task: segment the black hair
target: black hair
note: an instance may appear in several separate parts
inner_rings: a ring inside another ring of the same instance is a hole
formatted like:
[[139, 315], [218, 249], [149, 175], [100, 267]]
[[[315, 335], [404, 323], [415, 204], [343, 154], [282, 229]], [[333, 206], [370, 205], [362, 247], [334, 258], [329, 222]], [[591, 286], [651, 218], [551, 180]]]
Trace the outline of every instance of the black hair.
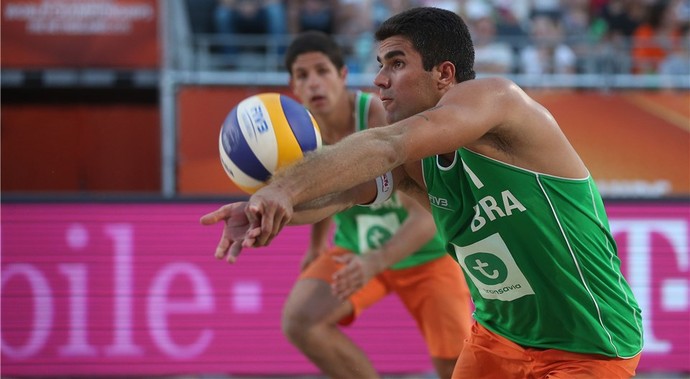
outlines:
[[320, 31], [311, 30], [299, 34], [289, 45], [285, 54], [285, 66], [289, 73], [292, 74], [292, 66], [299, 55], [311, 52], [320, 52], [327, 56], [339, 71], [344, 65], [344, 59], [342, 50], [336, 41], [329, 35]]
[[423, 67], [427, 72], [437, 65], [445, 61], [449, 61], [455, 65], [456, 71], [455, 77], [458, 83], [475, 78], [474, 63], [474, 46], [467, 25], [456, 13], [443, 9], [431, 7], [415, 7], [399, 13], [391, 17], [382, 23], [375, 34], [376, 40], [380, 41], [395, 36], [401, 36], [409, 40], [413, 47], [421, 54]]

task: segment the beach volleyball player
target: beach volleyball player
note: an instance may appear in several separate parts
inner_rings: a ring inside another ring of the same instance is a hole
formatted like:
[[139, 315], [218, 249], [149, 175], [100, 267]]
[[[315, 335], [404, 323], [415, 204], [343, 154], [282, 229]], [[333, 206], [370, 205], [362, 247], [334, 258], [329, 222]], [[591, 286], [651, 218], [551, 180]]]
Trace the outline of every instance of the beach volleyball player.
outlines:
[[511, 81], [504, 78], [475, 78], [473, 67], [474, 48], [466, 25], [457, 14], [442, 9], [423, 7], [406, 10], [386, 20], [376, 32], [380, 68], [374, 80], [385, 108], [389, 125], [355, 133], [332, 145], [320, 150], [275, 175], [269, 183], [244, 202], [233, 203], [202, 217], [203, 224], [225, 221], [219, 249], [221, 254], [237, 254], [240, 248], [264, 246], [289, 222], [303, 222], [342, 207], [371, 202], [385, 189], [376, 178], [385, 177], [431, 210], [440, 233], [466, 276], [475, 307], [474, 324], [452, 375], [459, 378], [628, 378], [634, 376], [643, 345], [641, 311], [620, 267], [620, 261], [601, 197], [588, 170], [552, 115]]

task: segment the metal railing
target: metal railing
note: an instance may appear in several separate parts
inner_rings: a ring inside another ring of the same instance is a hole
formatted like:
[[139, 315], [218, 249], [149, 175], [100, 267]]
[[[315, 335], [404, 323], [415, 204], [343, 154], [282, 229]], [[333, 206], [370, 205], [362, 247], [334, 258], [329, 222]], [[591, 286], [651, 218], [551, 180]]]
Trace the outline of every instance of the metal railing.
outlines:
[[[502, 75], [510, 78], [523, 87], [551, 88], [555, 87], [600, 89], [605, 90], [620, 88], [657, 88], [690, 89], [690, 74], [637, 74], [631, 72], [632, 62], [630, 43], [618, 44], [592, 40], [586, 37], [577, 38], [573, 37], [567, 40], [570, 45], [578, 44], [577, 71], [572, 74], [525, 74], [516, 62], [513, 69]], [[183, 72], [190, 71], [204, 74], [195, 77], [213, 77], [215, 73], [223, 73], [222, 77], [215, 78], [222, 83], [233, 84], [228, 82], [236, 79], [241, 80], [252, 73], [284, 73], [284, 51], [293, 36], [270, 37], [263, 35], [238, 35], [199, 34], [187, 39], [192, 45], [184, 50], [187, 54], [192, 54], [182, 59], [189, 64], [177, 66], [176, 71]], [[373, 40], [365, 40], [361, 37], [335, 36], [346, 52], [346, 61], [350, 67], [351, 77], [350, 84], [354, 86], [369, 86], [374, 73], [375, 53]], [[504, 40], [513, 47], [515, 62], [519, 60], [519, 49], [530, 41], [524, 37]], [[362, 52], [360, 45], [370, 46], [369, 51]], [[690, 47], [685, 46], [685, 51], [690, 61]], [[239, 72], [241, 75], [226, 75]], [[487, 74], [478, 72], [479, 77]], [[690, 41], [684, 41], [687, 46]], [[184, 74], [187, 79], [191, 76]]]

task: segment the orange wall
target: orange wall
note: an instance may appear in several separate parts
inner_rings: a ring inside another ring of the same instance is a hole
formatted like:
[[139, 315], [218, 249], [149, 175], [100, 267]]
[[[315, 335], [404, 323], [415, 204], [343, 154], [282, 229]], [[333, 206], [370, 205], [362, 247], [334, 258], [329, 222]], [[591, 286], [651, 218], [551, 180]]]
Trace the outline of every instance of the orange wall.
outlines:
[[614, 93], [592, 92], [577, 92], [551, 93], [531, 93], [541, 103], [550, 110], [559, 122], [566, 135], [578, 151], [597, 182], [626, 181], [645, 181], [649, 183], [666, 181], [671, 185], [671, 195], [690, 195], [690, 93], [656, 92], [622, 92]]
[[40, 191], [95, 191], [160, 192], [160, 120], [158, 107], [154, 105], [137, 106], [133, 105], [3, 105], [1, 114], [2, 180], [1, 186], [3, 193], [17, 191], [25, 192]]
[[[3, 192], [148, 192], [159, 193], [161, 178], [159, 110], [156, 105], [90, 105], [3, 105], [1, 115], [1, 188]], [[667, 182], [671, 189], [670, 195], [690, 196], [690, 92], [624, 92], [532, 91], [531, 95], [552, 112], [571, 141], [579, 151], [598, 183], [621, 181]], [[217, 144], [220, 127], [229, 110], [243, 98], [261, 92], [278, 92], [289, 94], [287, 87], [210, 87], [188, 86], [179, 89], [177, 100], [178, 142], [177, 187], [181, 195], [244, 195], [226, 176], [219, 161]]]
[[[631, 91], [607, 93], [596, 91], [564, 91], [530, 91], [531, 95], [553, 113], [568, 137], [580, 154], [598, 183], [645, 181], [649, 183], [666, 182], [670, 187], [670, 195], [690, 196], [690, 92], [673, 92]], [[218, 156], [218, 134], [222, 123], [228, 111], [242, 99], [255, 93], [275, 91], [289, 94], [288, 88], [186, 87], [178, 92], [178, 126], [180, 133], [178, 172], [179, 176], [178, 188], [181, 193], [189, 195], [220, 194], [243, 195], [223, 172]]]

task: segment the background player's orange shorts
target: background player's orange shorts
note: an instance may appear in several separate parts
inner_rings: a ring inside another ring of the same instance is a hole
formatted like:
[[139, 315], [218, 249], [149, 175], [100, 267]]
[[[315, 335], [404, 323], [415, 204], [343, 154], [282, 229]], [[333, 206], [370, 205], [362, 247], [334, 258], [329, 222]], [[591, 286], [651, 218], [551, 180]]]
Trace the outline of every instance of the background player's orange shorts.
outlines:
[[572, 379], [589, 379], [596, 378], [617, 379], [630, 378], [635, 375], [635, 371], [640, 359], [640, 354], [630, 359], [612, 358], [600, 355], [572, 353], [559, 350], [526, 348], [515, 343], [490, 331], [475, 321], [469, 339], [465, 341], [464, 348], [456, 365], [452, 378], [494, 379], [527, 378]]
[[[340, 325], [347, 325], [353, 322], [363, 310], [371, 306], [391, 292], [395, 292], [416, 321], [428, 346], [431, 357], [448, 359], [459, 356], [464, 340], [468, 337], [472, 323], [469, 291], [460, 267], [448, 254], [441, 258], [413, 267], [397, 270], [386, 270], [375, 277], [361, 289], [349, 298], [355, 310], [351, 316], [340, 321]], [[351, 251], [339, 247], [335, 247], [315, 259], [300, 276], [300, 278], [318, 278], [332, 284], [332, 276], [343, 265], [332, 258]]]

